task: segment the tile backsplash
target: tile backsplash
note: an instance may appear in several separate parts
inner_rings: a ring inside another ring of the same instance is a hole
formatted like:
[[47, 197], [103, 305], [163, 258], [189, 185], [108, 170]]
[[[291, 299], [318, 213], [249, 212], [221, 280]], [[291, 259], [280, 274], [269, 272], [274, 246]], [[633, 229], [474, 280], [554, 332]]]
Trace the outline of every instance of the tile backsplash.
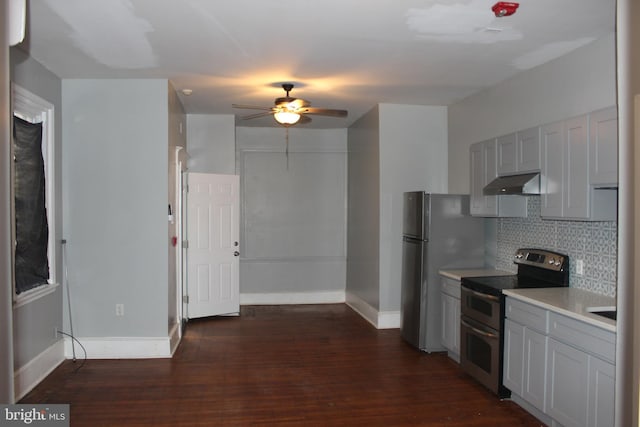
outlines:
[[[580, 221], [548, 220], [540, 218], [540, 197], [528, 196], [528, 218], [498, 218], [496, 226], [496, 268], [516, 272], [517, 268], [513, 261], [513, 255], [518, 248], [533, 247], [551, 250], [570, 255], [570, 286], [610, 296], [616, 297], [617, 270], [617, 223], [612, 221], [592, 222]], [[579, 277], [576, 273], [576, 262], [579, 258], [584, 261], [584, 274]]]

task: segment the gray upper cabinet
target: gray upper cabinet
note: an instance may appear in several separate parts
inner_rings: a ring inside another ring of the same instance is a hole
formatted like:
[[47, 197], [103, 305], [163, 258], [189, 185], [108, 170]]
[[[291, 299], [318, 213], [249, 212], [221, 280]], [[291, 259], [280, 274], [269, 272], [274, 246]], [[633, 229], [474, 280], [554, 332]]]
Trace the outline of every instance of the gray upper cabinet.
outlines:
[[471, 190], [470, 205], [471, 215], [487, 217], [527, 217], [526, 202], [526, 198], [519, 196], [508, 195], [502, 196], [485, 196], [482, 189], [490, 182], [498, 176], [498, 168], [497, 139], [492, 139], [474, 144], [470, 146], [470, 186]]
[[611, 107], [590, 114], [590, 161], [589, 165], [590, 181], [594, 186], [618, 186], [618, 132], [617, 107]]
[[[541, 130], [541, 195], [542, 199], [541, 216], [545, 218], [600, 221], [615, 220], [617, 216], [617, 190], [610, 188], [598, 189], [592, 179], [593, 174], [590, 166], [594, 156], [592, 143], [594, 138], [600, 141], [599, 145], [604, 146], [611, 143], [614, 137], [617, 145], [617, 136], [611, 136], [612, 127], [611, 122], [603, 112], [593, 116], [586, 115], [543, 126]], [[604, 171], [611, 166], [600, 165], [600, 170]], [[606, 162], [606, 154], [601, 156], [602, 162]], [[601, 133], [601, 136], [594, 136], [593, 132]], [[598, 151], [607, 151], [602, 148]]]
[[543, 157], [542, 161], [541, 186], [541, 216], [552, 217], [561, 217], [563, 212], [564, 189], [563, 178], [564, 169], [563, 164], [564, 134], [564, 126], [562, 122], [559, 122], [542, 127], [541, 137]]
[[471, 188], [470, 209], [472, 215], [485, 216], [497, 216], [497, 198], [494, 196], [483, 196], [483, 189], [485, 185], [497, 176], [495, 169], [495, 139], [486, 141], [473, 144], [470, 149], [470, 163], [471, 169], [470, 173], [471, 181]]
[[502, 136], [497, 138], [497, 163], [498, 175], [507, 175], [517, 173], [517, 137], [516, 132], [508, 135]]
[[564, 170], [565, 186], [566, 190], [564, 199], [563, 212], [563, 216], [572, 218], [587, 219], [589, 216], [589, 183], [588, 160], [589, 147], [588, 130], [588, 119], [586, 115], [565, 121]]
[[540, 142], [540, 128], [536, 127], [497, 138], [497, 148], [498, 176], [509, 175], [518, 173], [535, 172], [540, 170], [540, 161], [541, 157]]
[[541, 167], [541, 152], [540, 127], [536, 127], [517, 132], [517, 173], [534, 172], [539, 171]]

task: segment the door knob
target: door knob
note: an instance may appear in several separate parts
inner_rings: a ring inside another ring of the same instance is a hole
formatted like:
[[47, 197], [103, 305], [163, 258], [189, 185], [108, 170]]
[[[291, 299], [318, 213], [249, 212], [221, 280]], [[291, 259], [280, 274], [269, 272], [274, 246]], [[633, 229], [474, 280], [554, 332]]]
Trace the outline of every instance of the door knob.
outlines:
[[236, 256], [236, 257], [240, 255], [239, 251], [234, 251], [234, 256]]

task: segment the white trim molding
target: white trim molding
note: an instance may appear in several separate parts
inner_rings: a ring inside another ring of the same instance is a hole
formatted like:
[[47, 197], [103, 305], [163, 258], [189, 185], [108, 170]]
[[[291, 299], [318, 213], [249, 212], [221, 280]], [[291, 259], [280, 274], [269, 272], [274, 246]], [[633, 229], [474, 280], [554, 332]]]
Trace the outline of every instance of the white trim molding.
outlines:
[[301, 304], [322, 304], [345, 303], [345, 291], [321, 291], [319, 292], [281, 293], [248, 293], [240, 294], [240, 305], [278, 305]]
[[[173, 337], [76, 337], [77, 341], [81, 343], [85, 350], [87, 359], [127, 359], [150, 358], [171, 358], [174, 341]], [[64, 353], [67, 360], [73, 357], [71, 338], [65, 337]], [[85, 358], [82, 348], [75, 342], [75, 354], [78, 359]], [[172, 334], [177, 333], [177, 329], [173, 328]]]
[[181, 340], [181, 336], [180, 325], [179, 323], [175, 323], [170, 332], [169, 335], [170, 351], [170, 355], [173, 356], [179, 345]]
[[23, 397], [29, 392], [65, 360], [64, 350], [65, 350], [64, 340], [60, 339], [53, 344], [23, 366], [18, 369], [14, 374], [14, 387], [15, 402]]
[[398, 311], [381, 312], [374, 308], [365, 301], [351, 293], [347, 292], [346, 295], [346, 302], [349, 306], [377, 329], [391, 329], [400, 328], [401, 320], [400, 312]]

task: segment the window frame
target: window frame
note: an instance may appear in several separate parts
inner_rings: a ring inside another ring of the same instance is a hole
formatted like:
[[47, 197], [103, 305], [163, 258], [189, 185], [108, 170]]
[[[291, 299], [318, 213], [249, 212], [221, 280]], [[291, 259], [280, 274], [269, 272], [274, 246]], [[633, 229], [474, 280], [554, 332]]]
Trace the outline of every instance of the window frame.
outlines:
[[[56, 186], [55, 159], [54, 105], [12, 82], [11, 87], [12, 92], [11, 103], [11, 128], [13, 129], [13, 117], [15, 116], [32, 123], [43, 123], [42, 148], [45, 173], [45, 201], [47, 220], [49, 227], [49, 232], [47, 248], [47, 254], [49, 262], [49, 279], [47, 283], [16, 295], [15, 280], [15, 271], [12, 272], [13, 282], [13, 299], [14, 309], [54, 292], [59, 285], [57, 281], [57, 247], [56, 243], [59, 239], [56, 232], [56, 205], [55, 190]], [[11, 195], [12, 251], [12, 270], [14, 269], [15, 249], [15, 210], [13, 194], [13, 187], [14, 171], [12, 162], [11, 171]], [[13, 158], [13, 130], [12, 132], [11, 154]]]

